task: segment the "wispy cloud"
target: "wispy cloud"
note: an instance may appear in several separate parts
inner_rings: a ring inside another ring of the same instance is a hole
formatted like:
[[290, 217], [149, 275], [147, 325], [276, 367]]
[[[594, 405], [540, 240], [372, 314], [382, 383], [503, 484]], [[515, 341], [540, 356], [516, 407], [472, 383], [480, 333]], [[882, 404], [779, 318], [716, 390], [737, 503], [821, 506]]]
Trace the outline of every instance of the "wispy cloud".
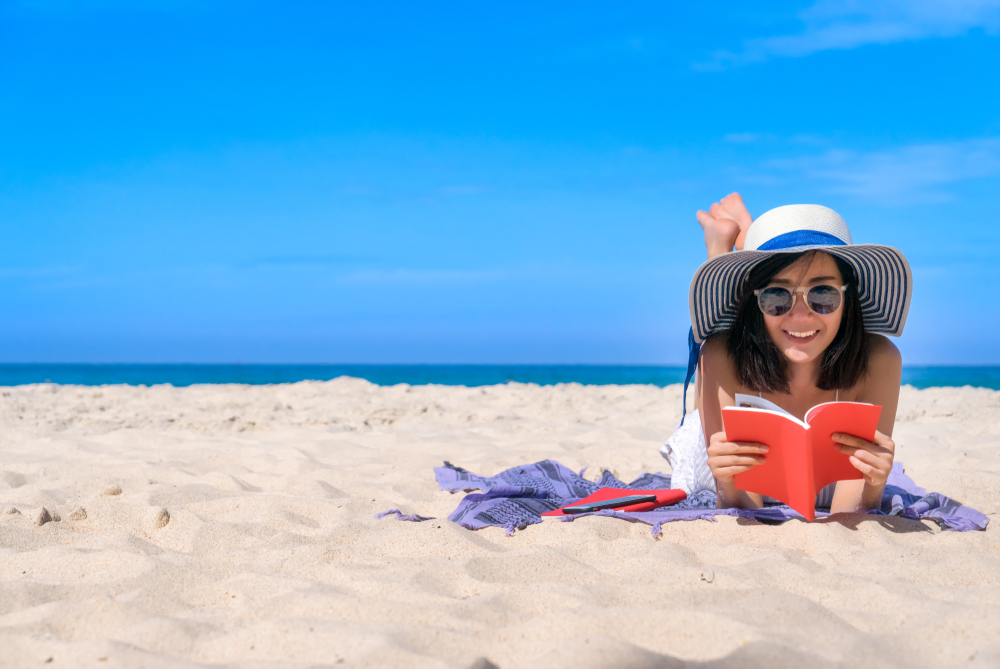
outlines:
[[955, 198], [948, 186], [971, 180], [1000, 177], [1000, 137], [955, 142], [913, 145], [887, 150], [868, 152], [833, 150], [817, 155], [767, 161], [754, 176], [755, 180], [766, 179], [774, 183], [802, 178], [824, 182], [830, 191], [854, 195], [864, 199], [891, 205], [906, 205], [949, 201]]
[[314, 255], [277, 255], [258, 257], [244, 266], [248, 267], [269, 266], [333, 266], [351, 265], [366, 262], [371, 262], [374, 258], [352, 255], [320, 254]]
[[23, 279], [33, 280], [38, 279], [60, 278], [80, 274], [84, 272], [86, 268], [82, 266], [42, 266], [38, 267], [0, 267], [0, 280], [5, 279], [12, 279], [16, 280]]
[[378, 269], [362, 270], [337, 277], [334, 282], [351, 285], [373, 284], [386, 285], [466, 285], [473, 283], [493, 282], [503, 280], [520, 274], [509, 269], [492, 269], [476, 270], [454, 269], [414, 269], [399, 268], [395, 269]]
[[800, 57], [826, 50], [854, 48], [870, 44], [888, 44], [934, 37], [948, 37], [961, 35], [978, 27], [993, 35], [1000, 29], [1000, 0], [821, 0], [799, 13], [804, 28], [800, 33], [757, 38], [745, 41], [739, 52], [715, 51], [708, 62], [693, 65], [695, 70], [716, 71], [778, 57]]
[[529, 265], [477, 269], [384, 267], [351, 267], [367, 259], [353, 256], [277, 256], [258, 259], [251, 263], [242, 263], [163, 267], [122, 271], [105, 271], [95, 268], [0, 268], [0, 283], [10, 280], [20, 280], [36, 292], [77, 291], [96, 288], [110, 290], [123, 287], [147, 286], [197, 285], [215, 290], [257, 286], [274, 283], [274, 271], [309, 272], [309, 286], [343, 286], [348, 287], [371, 286], [463, 286], [532, 278], [559, 276], [559, 268]]

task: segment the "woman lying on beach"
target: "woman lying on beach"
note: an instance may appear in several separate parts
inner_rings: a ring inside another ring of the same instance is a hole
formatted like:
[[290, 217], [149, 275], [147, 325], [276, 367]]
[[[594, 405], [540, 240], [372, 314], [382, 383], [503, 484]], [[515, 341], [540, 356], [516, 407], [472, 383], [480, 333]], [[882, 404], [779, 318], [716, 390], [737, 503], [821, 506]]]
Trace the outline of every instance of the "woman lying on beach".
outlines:
[[872, 442], [847, 434], [834, 434], [837, 447], [863, 475], [863, 480], [842, 481], [823, 488], [816, 503], [835, 512], [860, 512], [879, 508], [894, 456], [892, 434], [900, 387], [901, 357], [897, 348], [881, 333], [897, 336], [902, 332], [913, 286], [907, 261], [898, 250], [878, 245], [854, 245], [844, 220], [832, 210], [816, 205], [793, 205], [772, 209], [753, 222], [737, 193], [699, 214], [710, 259], [697, 270], [691, 286], [690, 300], [694, 340], [702, 343], [696, 385], [696, 403], [707, 445], [707, 462], [715, 481], [719, 508], [760, 508], [763, 504], [762, 496], [737, 490], [732, 477], [764, 462], [768, 448], [765, 444], [729, 442], [723, 428], [721, 407], [734, 406], [736, 393], [761, 396], [800, 419], [815, 405], [838, 400], [880, 405], [882, 409], [876, 436]]

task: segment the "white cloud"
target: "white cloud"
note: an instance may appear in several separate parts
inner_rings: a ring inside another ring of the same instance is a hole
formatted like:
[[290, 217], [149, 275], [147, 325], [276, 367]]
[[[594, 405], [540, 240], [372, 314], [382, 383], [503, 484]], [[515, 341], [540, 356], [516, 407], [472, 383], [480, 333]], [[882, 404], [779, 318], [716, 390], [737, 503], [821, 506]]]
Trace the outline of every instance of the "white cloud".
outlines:
[[954, 198], [947, 187], [964, 181], [1000, 177], [1000, 137], [956, 142], [912, 145], [889, 150], [867, 152], [832, 150], [820, 155], [769, 161], [762, 165], [765, 173], [755, 175], [758, 179], [770, 175], [776, 180], [802, 177], [827, 183], [830, 191], [850, 194], [883, 204], [902, 205], [948, 201]]
[[805, 27], [801, 33], [746, 40], [742, 52], [716, 51], [708, 63], [696, 64], [693, 68], [701, 70], [719, 70], [776, 57], [798, 57], [833, 49], [849, 49], [870, 44], [887, 44], [933, 37], [948, 37], [961, 35], [978, 27], [993, 35], [1000, 29], [1000, 0], [821, 0], [798, 14]]

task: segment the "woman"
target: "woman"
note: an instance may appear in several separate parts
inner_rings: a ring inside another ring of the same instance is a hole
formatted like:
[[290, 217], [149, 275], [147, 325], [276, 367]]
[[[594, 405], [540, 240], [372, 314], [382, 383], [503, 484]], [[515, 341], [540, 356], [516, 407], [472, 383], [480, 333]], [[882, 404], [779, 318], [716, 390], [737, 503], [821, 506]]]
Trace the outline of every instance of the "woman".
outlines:
[[766, 461], [766, 444], [729, 442], [723, 428], [721, 407], [735, 405], [736, 393], [758, 395], [801, 419], [814, 405], [835, 400], [871, 403], [882, 407], [878, 430], [872, 442], [845, 433], [833, 436], [838, 448], [862, 474], [864, 480], [842, 481], [823, 490], [816, 505], [838, 511], [864, 511], [881, 506], [882, 492], [893, 462], [894, 444], [891, 438], [899, 392], [901, 358], [895, 346], [880, 333], [898, 336], [902, 331], [912, 291], [912, 280], [906, 259], [896, 249], [874, 245], [853, 245], [847, 226], [835, 211], [815, 205], [792, 205], [768, 211], [750, 225], [738, 226], [745, 237], [743, 251], [717, 253], [697, 271], [691, 285], [690, 302], [694, 340], [701, 343], [696, 403], [707, 443], [707, 464], [715, 481], [718, 507], [758, 508], [765, 502], [758, 495], [737, 490], [732, 477]]

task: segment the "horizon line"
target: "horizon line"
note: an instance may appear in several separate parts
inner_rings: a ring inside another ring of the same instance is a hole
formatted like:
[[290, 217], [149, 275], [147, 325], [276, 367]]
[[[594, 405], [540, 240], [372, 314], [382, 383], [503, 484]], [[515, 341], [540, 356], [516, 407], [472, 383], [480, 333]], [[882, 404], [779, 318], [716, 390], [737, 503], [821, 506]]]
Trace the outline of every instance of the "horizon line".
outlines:
[[[0, 366], [10, 365], [29, 366], [55, 365], [94, 366], [280, 366], [307, 366], [380, 367], [504, 367], [654, 367], [686, 369], [687, 363], [505, 363], [469, 362], [450, 363], [424, 362], [417, 363], [405, 362], [378, 363], [366, 362], [362, 363], [354, 362], [10, 362], [0, 361]], [[1000, 367], [1000, 363], [914, 363], [902, 365], [906, 368], [929, 367]]]

